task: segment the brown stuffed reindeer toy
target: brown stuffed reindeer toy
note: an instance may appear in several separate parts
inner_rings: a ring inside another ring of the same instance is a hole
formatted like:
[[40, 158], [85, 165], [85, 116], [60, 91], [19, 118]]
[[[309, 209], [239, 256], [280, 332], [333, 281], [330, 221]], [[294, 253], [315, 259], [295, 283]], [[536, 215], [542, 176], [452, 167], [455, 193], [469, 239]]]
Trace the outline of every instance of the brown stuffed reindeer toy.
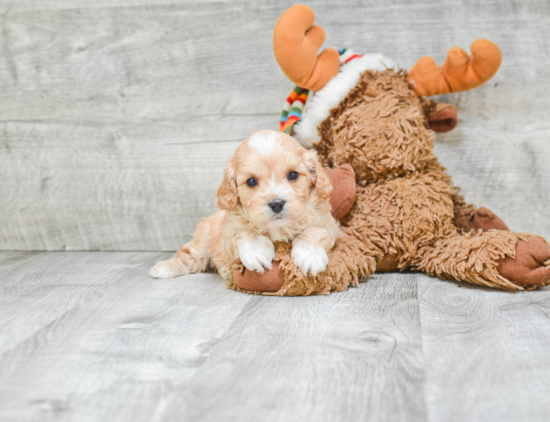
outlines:
[[344, 235], [329, 254], [329, 262], [326, 271], [315, 276], [302, 273], [292, 262], [289, 244], [277, 244], [273, 269], [262, 274], [248, 271], [236, 262], [229, 287], [246, 292], [280, 295], [324, 294], [343, 290], [378, 271], [413, 270], [447, 279], [466, 281], [474, 284], [509, 290], [530, 290], [550, 283], [550, 247], [545, 239], [532, 234], [513, 232], [489, 210], [467, 204], [432, 151], [436, 132], [450, 130], [456, 125], [456, 113], [453, 107], [428, 101], [426, 96], [469, 90], [481, 85], [495, 74], [501, 62], [500, 49], [488, 40], [477, 40], [471, 45], [472, 57], [457, 47], [451, 49], [444, 64], [438, 68], [431, 57], [421, 58], [409, 72], [398, 69], [394, 62], [380, 54], [360, 56], [347, 51], [328, 49], [316, 55], [325, 38], [323, 28], [313, 25], [315, 16], [309, 6], [297, 5], [283, 13], [274, 29], [274, 50], [277, 61], [287, 76], [299, 86], [289, 98], [281, 129], [292, 134], [303, 145], [317, 150], [321, 163], [330, 168], [350, 164], [355, 173], [356, 201], [340, 222]]

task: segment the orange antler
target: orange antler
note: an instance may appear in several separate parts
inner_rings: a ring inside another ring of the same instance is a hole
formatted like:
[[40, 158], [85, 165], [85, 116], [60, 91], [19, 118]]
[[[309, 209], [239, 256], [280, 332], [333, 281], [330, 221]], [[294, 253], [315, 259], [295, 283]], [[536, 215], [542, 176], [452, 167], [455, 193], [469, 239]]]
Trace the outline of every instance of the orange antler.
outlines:
[[314, 25], [315, 15], [312, 9], [304, 5], [295, 5], [286, 10], [281, 16], [274, 27], [273, 43], [275, 56], [281, 68], [290, 80], [300, 87], [317, 91], [324, 87], [329, 80], [339, 72], [339, 52], [334, 49], [326, 49], [317, 57], [317, 53], [325, 39], [325, 32], [320, 26]]
[[469, 90], [481, 85], [490, 79], [497, 71], [501, 63], [502, 57], [501, 51], [493, 42], [483, 39], [478, 39], [472, 43], [471, 48], [472, 56], [470, 57], [463, 49], [456, 47], [449, 50], [444, 64], [438, 67], [432, 57], [426, 56], [417, 61], [409, 72], [409, 81], [413, 82], [415, 92], [421, 96], [428, 96]]

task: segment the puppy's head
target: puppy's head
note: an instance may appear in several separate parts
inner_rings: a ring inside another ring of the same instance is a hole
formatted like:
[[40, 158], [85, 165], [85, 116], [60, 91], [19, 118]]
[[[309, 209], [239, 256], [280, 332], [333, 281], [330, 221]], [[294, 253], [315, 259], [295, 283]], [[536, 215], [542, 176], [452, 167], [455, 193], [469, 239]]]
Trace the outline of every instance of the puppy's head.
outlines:
[[254, 133], [242, 144], [237, 149], [234, 156], [226, 167], [223, 180], [218, 192], [218, 206], [222, 209], [230, 211], [238, 208], [255, 225], [273, 229], [291, 224], [304, 216], [314, 208], [326, 207], [332, 191], [332, 184], [326, 173], [322, 168], [315, 153], [305, 149], [292, 137], [281, 132], [262, 130]]

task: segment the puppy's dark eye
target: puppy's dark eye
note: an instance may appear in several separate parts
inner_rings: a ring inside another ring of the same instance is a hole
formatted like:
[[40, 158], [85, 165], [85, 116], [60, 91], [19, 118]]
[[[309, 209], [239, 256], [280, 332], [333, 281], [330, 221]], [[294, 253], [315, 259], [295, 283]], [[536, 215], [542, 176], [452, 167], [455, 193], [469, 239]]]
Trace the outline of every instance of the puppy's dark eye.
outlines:
[[257, 182], [255, 178], [251, 178], [247, 180], [246, 183], [249, 187], [253, 187], [257, 185]]
[[293, 171], [291, 171], [288, 176], [288, 179], [292, 181], [296, 180], [298, 178], [299, 174], [297, 172]]

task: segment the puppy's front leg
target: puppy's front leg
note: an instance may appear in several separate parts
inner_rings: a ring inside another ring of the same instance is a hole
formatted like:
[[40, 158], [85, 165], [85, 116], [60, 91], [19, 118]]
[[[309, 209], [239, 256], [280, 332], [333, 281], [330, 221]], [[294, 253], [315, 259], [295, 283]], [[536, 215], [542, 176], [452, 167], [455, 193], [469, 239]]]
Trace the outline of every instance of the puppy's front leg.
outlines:
[[264, 273], [264, 267], [272, 270], [272, 262], [275, 257], [275, 249], [271, 240], [265, 236], [261, 235], [258, 236], [248, 232], [243, 232], [236, 240], [237, 247], [239, 256], [245, 268], [249, 270], [256, 271], [260, 273]]
[[329, 260], [327, 254], [334, 245], [337, 237], [324, 228], [310, 227], [307, 228], [293, 240], [291, 255], [296, 266], [300, 268], [305, 276], [310, 272], [314, 276], [325, 270]]

